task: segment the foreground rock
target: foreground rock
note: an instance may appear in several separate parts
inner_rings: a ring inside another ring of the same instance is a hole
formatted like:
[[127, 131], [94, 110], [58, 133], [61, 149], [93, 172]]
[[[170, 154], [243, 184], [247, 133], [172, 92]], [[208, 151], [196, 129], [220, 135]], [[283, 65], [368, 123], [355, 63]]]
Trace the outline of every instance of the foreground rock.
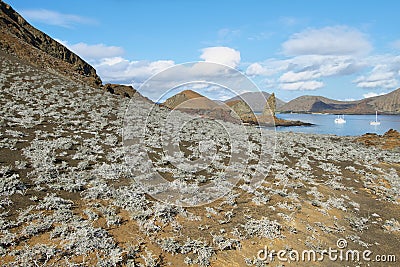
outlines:
[[379, 147], [385, 149], [400, 149], [400, 134], [397, 130], [390, 129], [390, 130], [383, 134], [384, 135], [379, 135], [372, 133], [368, 133], [363, 135], [355, 140], [357, 142], [363, 143], [367, 146], [372, 146]]

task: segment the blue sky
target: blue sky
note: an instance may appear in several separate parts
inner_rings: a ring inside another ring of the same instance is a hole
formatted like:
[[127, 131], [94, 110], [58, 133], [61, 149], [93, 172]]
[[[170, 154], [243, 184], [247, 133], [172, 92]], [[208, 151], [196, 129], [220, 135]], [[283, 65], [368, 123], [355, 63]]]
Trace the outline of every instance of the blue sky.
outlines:
[[[33, 25], [63, 43], [95, 67], [104, 82], [131, 84], [138, 88], [148, 78], [160, 71], [173, 65], [201, 60], [225, 64], [244, 73], [254, 81], [261, 90], [275, 92], [278, 97], [287, 101], [304, 94], [319, 95], [341, 100], [362, 98], [387, 93], [399, 87], [400, 75], [400, 30], [399, 1], [255, 1], [209, 0], [197, 1], [172, 0], [168, 1], [120, 0], [109, 1], [101, 0], [93, 1], [5, 0]], [[211, 89], [208, 96], [225, 100], [229, 96]]]

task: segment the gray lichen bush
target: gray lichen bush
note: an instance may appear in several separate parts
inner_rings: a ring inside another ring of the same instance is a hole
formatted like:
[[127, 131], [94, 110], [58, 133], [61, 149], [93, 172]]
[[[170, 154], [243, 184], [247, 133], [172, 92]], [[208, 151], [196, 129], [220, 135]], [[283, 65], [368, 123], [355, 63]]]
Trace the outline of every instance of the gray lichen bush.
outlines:
[[139, 264], [139, 266], [144, 267], [160, 267], [162, 262], [160, 257], [155, 255], [154, 255], [152, 251], [146, 249], [145, 253], [147, 254], [143, 255], [143, 254], [140, 255], [141, 257], [144, 261], [144, 266], [143, 264]]
[[329, 197], [326, 203], [323, 204], [323, 207], [327, 209], [330, 209], [331, 207], [339, 209], [343, 211], [347, 211], [347, 206], [345, 204], [345, 200], [343, 198], [339, 197], [338, 198], [336, 197], [329, 196]]
[[21, 249], [12, 252], [11, 255], [15, 256], [16, 260], [12, 263], [14, 267], [15, 266], [25, 266], [29, 267], [46, 266], [47, 262], [56, 255], [60, 252], [54, 247], [56, 246], [51, 246], [43, 244], [38, 244], [31, 247], [30, 246], [26, 246]]
[[284, 236], [281, 233], [282, 226], [277, 222], [276, 221], [272, 221], [265, 217], [259, 220], [251, 219], [246, 222], [242, 227], [246, 233], [248, 237], [255, 237], [255, 236], [272, 239], [281, 238]]
[[183, 254], [193, 254], [193, 256], [188, 255], [188, 263], [193, 264], [197, 264], [200, 266], [210, 266], [210, 260], [212, 256], [213, 256], [215, 252], [213, 248], [206, 243], [202, 241], [198, 240], [193, 240], [189, 238], [188, 238], [186, 242], [181, 246], [180, 253]]
[[232, 250], [239, 249], [241, 248], [241, 244], [239, 240], [235, 239], [227, 238], [221, 235], [213, 235], [213, 241], [214, 245], [216, 245], [219, 250]]
[[181, 246], [179, 242], [174, 239], [176, 238], [172, 237], [167, 237], [169, 238], [164, 238], [160, 240], [158, 240], [158, 244], [162, 250], [172, 254], [173, 255], [180, 253]]
[[122, 252], [119, 248], [116, 248], [112, 249], [107, 249], [102, 251], [101, 254], [97, 253], [97, 262], [96, 266], [101, 267], [120, 266], [121, 262], [123, 261], [123, 257]]
[[351, 235], [347, 235], [346, 238], [348, 240], [350, 240], [355, 243], [360, 245], [365, 248], [368, 248], [372, 246], [373, 244], [368, 243], [362, 240], [361, 241], [361, 237], [355, 234]]
[[386, 220], [384, 224], [383, 223], [382, 228], [389, 232], [399, 232], [400, 230], [400, 222], [394, 218], [389, 219], [391, 220]]
[[2, 169], [0, 169], [0, 196], [2, 200], [4, 196], [10, 196], [16, 194], [14, 193], [24, 194], [26, 190], [26, 186], [21, 180], [20, 182], [19, 175], [16, 173], [12, 173], [9, 168], [2, 167]]
[[173, 206], [168, 204], [157, 202], [153, 205], [152, 209], [154, 213], [154, 216], [156, 219], [164, 224], [166, 224], [175, 220], [176, 215], [178, 215], [182, 210], [183, 209], [176, 207], [178, 206]]
[[81, 192], [81, 195], [86, 199], [106, 199], [113, 198], [115, 195], [115, 189], [111, 186], [108, 185], [107, 182], [102, 179], [95, 179], [97, 180], [90, 181], [87, 186], [87, 187], [88, 188]]
[[92, 251], [97, 250], [104, 251], [111, 250], [117, 248], [113, 240], [109, 235], [107, 231], [101, 228], [95, 228], [90, 224], [86, 221], [74, 221], [69, 224], [67, 232], [63, 232], [58, 238], [62, 239], [61, 245], [66, 251], [72, 255], [84, 255]]
[[267, 262], [262, 260], [257, 258], [257, 257], [254, 256], [253, 258], [244, 258], [244, 263], [248, 266], [264, 267], [268, 267], [266, 266], [271, 265]]
[[18, 237], [16, 233], [13, 233], [8, 230], [1, 230], [0, 235], [0, 246], [4, 248], [12, 245], [16, 244]]
[[60, 197], [56, 196], [57, 195], [53, 193], [53, 194], [48, 195], [43, 198], [36, 207], [37, 210], [54, 210], [65, 209], [69, 209], [74, 205], [73, 201], [64, 199]]
[[[122, 218], [116, 212], [115, 207], [101, 205], [98, 209], [106, 220], [107, 225], [108, 227], [112, 226], [116, 226], [121, 224]], [[93, 216], [93, 214], [89, 213], [89, 214]]]
[[368, 229], [369, 218], [365, 217], [358, 216], [354, 215], [350, 215], [345, 218], [349, 221], [350, 226], [354, 229], [360, 232], [364, 231], [364, 230]]

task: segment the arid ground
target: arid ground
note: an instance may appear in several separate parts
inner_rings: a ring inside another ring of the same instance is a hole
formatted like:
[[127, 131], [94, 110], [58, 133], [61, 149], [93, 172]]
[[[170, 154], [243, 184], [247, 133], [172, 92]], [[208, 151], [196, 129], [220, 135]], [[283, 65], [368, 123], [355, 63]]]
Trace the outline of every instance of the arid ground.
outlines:
[[[146, 119], [141, 112], [149, 103], [139, 97], [125, 98], [78, 83], [52, 73], [32, 67], [6, 54], [0, 52], [0, 188], [0, 265], [5, 266], [398, 266], [400, 241], [400, 151], [398, 147], [368, 146], [352, 137], [290, 133], [266, 133], [266, 138], [258, 137], [256, 128], [249, 127], [243, 133], [237, 125], [226, 123], [240, 135], [250, 135], [253, 148], [248, 155], [248, 166], [243, 167], [243, 178], [222, 197], [208, 204], [180, 207], [158, 201], [138, 184], [131, 165], [124, 158], [127, 148], [132, 155], [137, 155], [136, 166], [145, 166], [139, 150], [144, 149], [155, 169], [171, 181], [205, 184], [224, 181], [223, 171], [229, 159], [230, 143], [212, 123], [201, 126], [189, 125], [186, 131], [182, 131], [180, 145], [184, 157], [194, 160], [199, 159], [198, 140], [192, 136], [211, 134], [217, 141], [216, 150], [221, 154], [215, 164], [199, 173], [176, 169], [157, 144], [162, 128], [149, 133], [145, 138], [146, 147], [123, 146], [123, 131], [127, 105], [134, 112], [130, 114], [132, 126]], [[270, 162], [268, 175], [257, 189], [251, 186], [252, 163], [257, 163], [262, 145], [270, 136], [276, 136], [274, 159]], [[168, 110], [158, 107], [151, 119], [166, 118]], [[314, 251], [318, 258], [301, 260], [302, 250]], [[348, 250], [361, 252], [359, 256], [347, 261], [343, 256]], [[265, 248], [276, 251], [271, 258], [262, 259], [265, 253], [259, 253]], [[323, 250], [337, 250], [336, 259], [330, 259], [328, 253]], [[365, 257], [363, 253], [368, 250], [372, 252]], [[296, 252], [300, 252], [300, 257], [296, 262]]]

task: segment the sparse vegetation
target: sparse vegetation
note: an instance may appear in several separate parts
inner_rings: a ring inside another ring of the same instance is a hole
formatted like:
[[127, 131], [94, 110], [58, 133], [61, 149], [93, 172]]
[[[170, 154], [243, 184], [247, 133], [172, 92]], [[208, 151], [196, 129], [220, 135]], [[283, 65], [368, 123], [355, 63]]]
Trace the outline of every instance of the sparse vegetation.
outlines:
[[[389, 250], [388, 242], [395, 247], [399, 245], [398, 239], [393, 238], [399, 231], [398, 219], [400, 158], [396, 152], [360, 146], [350, 137], [337, 138], [327, 135], [311, 135], [296, 133], [276, 133], [277, 145], [274, 161], [269, 165], [258, 164], [262, 144], [269, 142], [268, 133], [263, 137], [253, 126], [244, 128], [230, 123], [211, 121], [192, 120], [191, 115], [175, 112], [168, 117], [169, 111], [157, 106], [150, 115], [145, 112], [151, 104], [138, 97], [129, 102], [132, 113], [125, 114], [128, 100], [25, 65], [10, 57], [4, 57], [0, 64], [0, 263], [5, 266], [222, 266], [229, 266], [234, 259], [241, 266], [267, 266], [256, 258], [256, 252], [266, 244], [276, 249], [289, 244], [291, 248], [310, 248], [323, 249], [325, 245], [334, 245], [338, 235], [344, 235], [355, 246], [368, 247], [376, 253]], [[121, 141], [139, 129], [143, 118], [149, 118], [147, 131], [144, 135], [144, 145], [123, 145]], [[149, 170], [155, 170], [170, 183], [166, 187], [152, 185]], [[265, 173], [270, 166], [271, 170], [257, 189], [252, 183], [254, 172]], [[179, 145], [179, 151], [164, 151], [163, 137]], [[231, 151], [242, 151], [246, 161], [231, 161]], [[169, 203], [160, 202], [152, 197], [164, 195], [170, 197]], [[133, 122], [122, 132], [124, 115]], [[172, 134], [176, 125], [184, 125], [185, 121], [191, 121], [176, 134]], [[236, 176], [229, 180], [226, 174], [227, 165]], [[169, 204], [176, 201], [194, 207], [184, 207]], [[372, 244], [370, 234], [375, 238], [382, 247]], [[209, 191], [200, 189], [205, 185], [213, 185]], [[179, 191], [180, 195], [166, 194]], [[369, 214], [380, 213], [379, 217]]]

